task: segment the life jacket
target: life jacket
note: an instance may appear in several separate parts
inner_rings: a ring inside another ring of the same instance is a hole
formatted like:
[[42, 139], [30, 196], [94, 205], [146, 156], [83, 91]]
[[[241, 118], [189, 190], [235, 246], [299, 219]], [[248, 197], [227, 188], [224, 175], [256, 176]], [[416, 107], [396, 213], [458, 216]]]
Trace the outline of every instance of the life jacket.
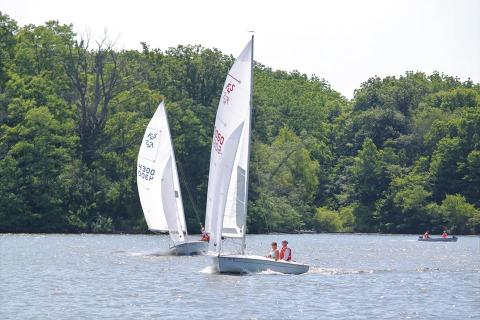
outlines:
[[445, 232], [440, 236], [443, 238], [447, 238], [448, 236], [446, 232]]
[[201, 237], [201, 241], [209, 242], [210, 237], [208, 233], [204, 232], [206, 233], [202, 233]]
[[290, 248], [286, 247], [282, 247], [281, 252], [280, 250], [280, 254], [279, 256], [280, 260], [284, 260], [285, 253], [288, 249], [288, 256], [286, 260], [287, 261], [291, 261], [292, 257], [292, 252]]

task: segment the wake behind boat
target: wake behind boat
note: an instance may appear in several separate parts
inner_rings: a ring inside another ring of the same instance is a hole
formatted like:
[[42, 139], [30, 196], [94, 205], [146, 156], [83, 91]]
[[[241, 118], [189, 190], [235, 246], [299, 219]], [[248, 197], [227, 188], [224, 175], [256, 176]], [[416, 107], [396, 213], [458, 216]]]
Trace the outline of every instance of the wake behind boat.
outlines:
[[190, 255], [201, 254], [207, 250], [207, 243], [200, 241], [187, 241], [187, 230], [175, 159], [165, 107], [162, 100], [148, 125], [139, 152], [137, 164], [137, 186], [142, 207], [149, 230], [153, 232], [168, 232], [174, 245], [169, 252], [174, 255]]
[[[248, 193], [251, 123], [253, 84], [253, 36], [232, 66], [227, 76], [217, 111], [211, 152], [205, 225], [205, 229], [210, 235], [209, 251], [215, 254], [219, 271], [223, 273], [243, 273], [267, 271], [269, 270], [289, 274], [300, 274], [308, 271], [310, 266], [294, 262], [278, 261], [258, 256], [245, 255], [245, 241]], [[242, 240], [240, 255], [229, 255], [221, 253], [222, 239], [235, 238]]]
[[444, 238], [440, 237], [434, 237], [424, 238], [421, 236], [419, 236], [418, 241], [433, 242], [455, 242], [459, 239], [456, 236]]

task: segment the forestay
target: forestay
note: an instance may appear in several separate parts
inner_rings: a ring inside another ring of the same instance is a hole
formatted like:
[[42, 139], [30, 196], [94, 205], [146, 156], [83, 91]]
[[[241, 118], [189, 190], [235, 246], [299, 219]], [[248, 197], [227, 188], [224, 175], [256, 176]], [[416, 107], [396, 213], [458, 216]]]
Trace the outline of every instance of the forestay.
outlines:
[[252, 73], [252, 54], [253, 38], [243, 50], [228, 73], [218, 107], [216, 118], [212, 145], [207, 199], [206, 218], [206, 231], [211, 234], [209, 251], [219, 252], [221, 236], [240, 238], [244, 236], [247, 210], [248, 159], [249, 155], [250, 121]]
[[142, 207], [149, 229], [155, 232], [162, 232], [168, 231], [172, 240], [176, 242], [185, 242], [186, 226], [181, 194], [173, 147], [170, 134], [165, 107], [163, 101], [158, 107], [145, 132], [138, 156], [137, 167], [137, 184]]

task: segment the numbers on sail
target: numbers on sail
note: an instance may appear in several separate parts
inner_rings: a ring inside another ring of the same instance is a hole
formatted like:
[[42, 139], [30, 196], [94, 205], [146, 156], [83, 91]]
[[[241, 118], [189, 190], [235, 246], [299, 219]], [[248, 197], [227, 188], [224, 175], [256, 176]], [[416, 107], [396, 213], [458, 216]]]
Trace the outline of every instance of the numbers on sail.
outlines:
[[223, 145], [225, 140], [224, 137], [219, 130], [215, 127], [214, 134], [213, 143], [213, 147], [215, 151], [219, 154], [221, 154]]
[[140, 164], [138, 166], [137, 175], [143, 179], [149, 181], [153, 180], [155, 174], [155, 170]]
[[157, 136], [157, 133], [153, 132], [150, 132], [147, 136], [145, 141], [147, 148], [153, 148], [154, 146], [154, 142]]
[[229, 82], [225, 88], [222, 98], [223, 102], [223, 104], [228, 104], [230, 100], [229, 94], [234, 91], [235, 87], [235, 84]]

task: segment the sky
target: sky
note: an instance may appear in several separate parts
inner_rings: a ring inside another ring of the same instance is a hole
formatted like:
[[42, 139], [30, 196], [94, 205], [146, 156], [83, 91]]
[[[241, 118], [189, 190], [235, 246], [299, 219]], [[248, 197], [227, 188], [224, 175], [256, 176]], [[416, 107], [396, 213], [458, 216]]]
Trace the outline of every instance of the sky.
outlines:
[[241, 1], [225, 0], [84, 0], [80, 1], [54, 0], [0, 0], [0, 10], [23, 25], [32, 23], [38, 25], [50, 20], [58, 20], [62, 23], [73, 24], [75, 32], [99, 38], [107, 31], [110, 38], [115, 39], [117, 49], [141, 49], [140, 42], [145, 42], [152, 48], [166, 49], [181, 44], [200, 44], [206, 47], [215, 47], [227, 54], [238, 55], [250, 37], [249, 30], [255, 31], [255, 60], [274, 69], [293, 70], [327, 79], [333, 88], [349, 98], [353, 97], [354, 89], [373, 76], [403, 75], [406, 71], [440, 72], [458, 77], [462, 80], [472, 79], [476, 83], [480, 83], [480, 0], [356, 0], [315, 1], [299, 0], [245, 0]]

